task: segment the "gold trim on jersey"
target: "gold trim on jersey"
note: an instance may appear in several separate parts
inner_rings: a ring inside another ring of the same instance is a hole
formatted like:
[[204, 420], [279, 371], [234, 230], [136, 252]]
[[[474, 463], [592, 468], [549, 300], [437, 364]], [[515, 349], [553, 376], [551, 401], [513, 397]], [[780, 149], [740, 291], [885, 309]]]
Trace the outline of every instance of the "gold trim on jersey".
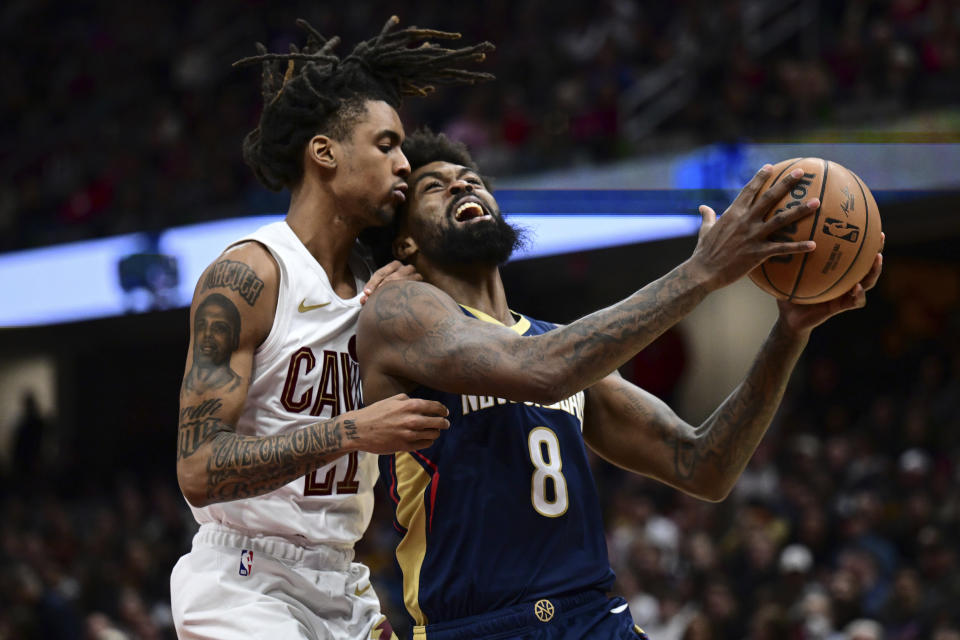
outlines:
[[[510, 312], [520, 319], [514, 324], [507, 327], [522, 336], [530, 328], [531, 324], [527, 318], [521, 314], [512, 311]], [[460, 304], [461, 307], [474, 315], [478, 319], [487, 322], [505, 326], [503, 323], [482, 311], [473, 308], [466, 305]]]
[[396, 550], [396, 555], [403, 577], [404, 602], [409, 613], [417, 625], [427, 625], [427, 620], [419, 605], [419, 585], [420, 575], [426, 552], [426, 511], [424, 501], [426, 488], [432, 478], [413, 457], [410, 453], [395, 453], [395, 465], [397, 488], [399, 499], [396, 509], [397, 521], [406, 531]]
[[422, 625], [414, 626], [412, 640], [427, 640], [426, 628]]

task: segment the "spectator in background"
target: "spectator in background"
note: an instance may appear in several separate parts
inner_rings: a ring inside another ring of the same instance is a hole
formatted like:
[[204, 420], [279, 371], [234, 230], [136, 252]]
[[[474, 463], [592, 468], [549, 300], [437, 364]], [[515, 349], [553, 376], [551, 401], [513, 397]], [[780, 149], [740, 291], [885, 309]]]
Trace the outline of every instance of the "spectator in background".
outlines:
[[15, 480], [26, 483], [41, 471], [44, 456], [45, 434], [48, 429], [47, 421], [42, 416], [36, 396], [33, 391], [25, 391], [21, 396], [21, 411], [14, 427], [14, 442], [12, 452], [12, 469]]
[[[441, 17], [433, 4], [405, 8], [404, 21], [438, 23], [478, 40], [494, 34], [503, 45], [492, 61], [505, 88], [503, 98], [444, 97], [440, 107], [411, 106], [412, 119], [442, 129], [450, 113], [469, 114], [469, 126], [478, 158], [501, 174], [534, 171], [577, 162], [606, 162], [683, 140], [687, 146], [765, 135], [799, 127], [858, 125], [878, 117], [892, 118], [914, 106], [952, 106], [960, 93], [960, 39], [956, 7], [947, 2], [822, 2], [783, 9], [780, 36], [761, 40], [752, 37], [754, 10], [744, 3], [645, 4], [616, 0], [569, 6], [538, 0], [507, 12], [505, 4], [492, 5], [468, 2], [445, 6]], [[221, 61], [239, 58], [248, 39], [264, 32], [282, 47], [291, 40], [285, 23], [272, 7], [246, 2], [239, 7], [173, 0], [131, 16], [120, 5], [102, 4], [80, 15], [43, 2], [18, 5], [17, 20], [0, 21], [1, 60], [6, 70], [0, 117], [16, 124], [1, 133], [0, 167], [16, 188], [0, 195], [0, 233], [0, 250], [92, 237], [282, 208], [285, 203], [258, 188], [225, 140], [236, 139], [256, 121], [240, 78], [225, 75]], [[326, 13], [310, 3], [296, 2], [287, 12], [320, 13], [327, 29], [353, 39], [364, 35], [352, 13]], [[43, 48], [24, 24], [43, 24], [47, 36], [76, 52], [65, 57]], [[663, 79], [658, 73], [672, 64], [687, 81], [684, 89], [668, 83], [658, 91], [643, 92]], [[387, 15], [395, 9], [384, 0], [365, 3], [366, 15]], [[630, 122], [644, 120], [643, 135], [631, 134]], [[232, 28], [219, 38], [208, 37], [225, 22]], [[639, 88], [648, 99], [638, 104], [633, 96]]]

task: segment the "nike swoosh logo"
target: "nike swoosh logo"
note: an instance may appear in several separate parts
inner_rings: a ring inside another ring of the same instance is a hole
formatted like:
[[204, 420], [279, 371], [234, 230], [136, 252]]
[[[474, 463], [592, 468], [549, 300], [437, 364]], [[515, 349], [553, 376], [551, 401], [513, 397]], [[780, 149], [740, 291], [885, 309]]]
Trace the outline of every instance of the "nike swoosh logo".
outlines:
[[371, 584], [368, 583], [366, 587], [361, 590], [358, 584], [355, 588], [355, 595], [357, 596], [361, 596], [365, 593], [371, 588]]
[[303, 299], [299, 304], [298, 308], [298, 312], [302, 313], [310, 311], [316, 309], [324, 307], [330, 304], [330, 301], [315, 305], [305, 305], [306, 299]]

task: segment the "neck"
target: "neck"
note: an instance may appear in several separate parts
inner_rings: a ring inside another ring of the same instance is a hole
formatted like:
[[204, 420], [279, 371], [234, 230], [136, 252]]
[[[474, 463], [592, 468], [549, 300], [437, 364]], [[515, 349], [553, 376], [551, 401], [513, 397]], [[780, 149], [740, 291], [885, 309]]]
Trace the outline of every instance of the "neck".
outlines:
[[307, 249], [325, 271], [334, 290], [343, 297], [351, 297], [356, 294], [355, 282], [348, 261], [356, 239], [362, 228], [357, 217], [344, 212], [337, 204], [331, 194], [318, 185], [306, 181], [291, 194], [291, 204], [286, 217], [287, 223]]
[[482, 311], [507, 326], [512, 326], [516, 322], [509, 309], [498, 267], [472, 265], [452, 268], [448, 267], [441, 268], [422, 263], [415, 266], [427, 282], [436, 286], [448, 294], [458, 303]]

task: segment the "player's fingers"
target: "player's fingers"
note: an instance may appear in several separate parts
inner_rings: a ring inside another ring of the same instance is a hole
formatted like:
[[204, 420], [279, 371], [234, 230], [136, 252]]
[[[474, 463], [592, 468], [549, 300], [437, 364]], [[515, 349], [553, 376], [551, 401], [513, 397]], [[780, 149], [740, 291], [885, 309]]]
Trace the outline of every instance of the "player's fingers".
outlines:
[[766, 257], [777, 255], [795, 254], [813, 252], [816, 248], [816, 243], [813, 241], [801, 241], [797, 242], [771, 242], [767, 243], [766, 247], [762, 254]]
[[422, 398], [411, 398], [406, 399], [404, 408], [412, 413], [427, 416], [439, 416], [443, 418], [450, 415], [450, 411], [444, 403], [433, 400], [426, 400]]
[[761, 233], [766, 236], [786, 226], [794, 223], [812, 214], [820, 205], [820, 200], [815, 197], [798, 206], [791, 207], [777, 213], [770, 217], [764, 224]]
[[865, 306], [866, 302], [866, 297], [865, 288], [858, 282], [850, 291], [846, 297], [850, 300], [849, 308], [861, 308]]
[[769, 176], [772, 169], [771, 165], [765, 164], [741, 190], [731, 205], [732, 209], [736, 204], [745, 208], [750, 206], [759, 191]]
[[373, 273], [367, 284], [364, 288], [363, 293], [367, 296], [371, 295], [383, 282], [386, 278], [392, 274], [403, 265], [398, 261], [394, 260], [379, 269]]
[[449, 420], [444, 417], [431, 416], [429, 417], [423, 416], [410, 423], [409, 428], [419, 434], [421, 432], [428, 432], [434, 430], [445, 430], [449, 428], [450, 424]]
[[402, 265], [384, 278], [384, 281], [399, 280], [407, 280], [422, 281], [423, 279], [413, 266], [409, 265]]
[[878, 280], [882, 270], [883, 258], [882, 254], [877, 254], [872, 265], [870, 270], [860, 283], [866, 291], [874, 287]]
[[784, 197], [803, 176], [803, 170], [798, 167], [787, 173], [778, 180], [755, 201], [752, 210], [754, 214], [763, 217], [777, 203]]
[[419, 450], [427, 448], [434, 444], [434, 440], [417, 440], [411, 444], [411, 450]]
[[706, 205], [699, 205], [698, 211], [701, 216], [701, 232], [707, 230], [715, 224], [717, 216], [714, 210], [710, 207]]
[[433, 400], [425, 400], [422, 398], [408, 398], [406, 396], [399, 398], [403, 403], [403, 410], [407, 411], [416, 416], [437, 416], [444, 418], [450, 415], [450, 411], [444, 403]]

